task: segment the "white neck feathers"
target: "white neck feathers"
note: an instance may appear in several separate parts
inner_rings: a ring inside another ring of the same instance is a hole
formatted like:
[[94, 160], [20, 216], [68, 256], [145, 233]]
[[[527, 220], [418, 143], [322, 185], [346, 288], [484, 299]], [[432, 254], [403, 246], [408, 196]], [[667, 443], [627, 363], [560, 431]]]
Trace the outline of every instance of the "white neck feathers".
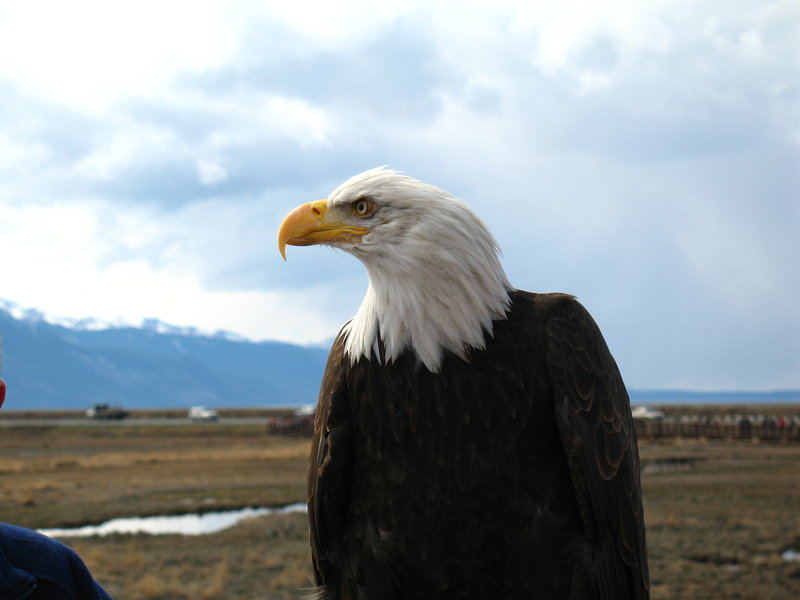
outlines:
[[409, 349], [415, 352], [420, 362], [430, 371], [438, 372], [446, 350], [466, 360], [468, 349], [485, 347], [485, 335], [492, 335], [492, 321], [504, 318], [508, 308], [510, 285], [499, 261], [497, 244], [484, 224], [463, 202], [436, 188], [420, 183], [419, 192], [426, 198], [414, 207], [415, 220], [406, 218], [410, 211], [398, 213], [397, 223], [387, 225], [364, 237], [363, 242], [351, 250], [366, 266], [369, 277], [369, 287], [359, 310], [344, 329], [346, 354], [354, 361], [363, 356], [380, 360], [379, 340], [383, 342], [386, 361], [390, 362]]

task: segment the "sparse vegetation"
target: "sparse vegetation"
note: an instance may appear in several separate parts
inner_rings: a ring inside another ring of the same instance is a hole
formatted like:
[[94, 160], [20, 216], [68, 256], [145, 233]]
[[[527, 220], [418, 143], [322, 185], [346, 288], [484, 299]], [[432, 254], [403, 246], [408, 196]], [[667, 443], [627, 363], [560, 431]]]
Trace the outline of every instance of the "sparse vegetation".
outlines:
[[[169, 514], [250, 506], [277, 506], [304, 500], [308, 440], [266, 436], [262, 425], [199, 424], [175, 426], [133, 426], [11, 427], [0, 430], [0, 520], [32, 527], [53, 527], [96, 523], [118, 516]], [[800, 550], [800, 474], [800, 444], [732, 443], [676, 440], [641, 444], [653, 600], [716, 599], [770, 600], [800, 597], [800, 562], [782, 559], [784, 550]], [[130, 600], [182, 599], [275, 600], [298, 598], [298, 590], [312, 584], [306, 517], [302, 513], [255, 518], [216, 534], [200, 537], [136, 535], [64, 540], [82, 555], [99, 580], [115, 598]]]

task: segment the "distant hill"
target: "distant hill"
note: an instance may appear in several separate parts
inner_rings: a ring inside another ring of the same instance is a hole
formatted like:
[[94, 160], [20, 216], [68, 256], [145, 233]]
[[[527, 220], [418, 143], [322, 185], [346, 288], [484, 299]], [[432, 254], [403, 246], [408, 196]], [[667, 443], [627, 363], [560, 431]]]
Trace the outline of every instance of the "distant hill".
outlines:
[[[84, 409], [96, 402], [119, 404], [129, 409], [186, 407], [196, 405], [231, 407], [298, 406], [315, 402], [329, 349], [274, 342], [254, 343], [223, 332], [207, 336], [192, 328], [179, 328], [154, 320], [145, 321], [141, 327], [96, 322], [90, 319], [75, 321], [47, 317], [38, 311], [24, 309], [0, 299], [0, 342], [2, 346], [2, 375], [9, 387], [5, 410]], [[629, 390], [632, 403], [656, 405], [671, 404], [711, 404], [800, 403], [800, 391], [754, 392], [700, 392], [680, 390]]]
[[223, 334], [203, 335], [191, 330], [172, 328], [157, 321], [147, 321], [143, 327], [120, 326], [105, 328], [92, 321], [59, 324], [51, 322], [35, 311], [22, 311], [8, 302], [0, 302], [0, 341], [2, 345], [2, 375], [9, 387], [4, 410], [55, 409], [83, 409], [96, 402], [120, 404], [128, 408], [167, 408], [206, 404], [216, 407], [291, 406], [315, 403], [328, 350], [276, 342], [251, 342]]
[[709, 391], [705, 392], [686, 390], [629, 390], [630, 399], [632, 404], [647, 404], [654, 405], [683, 404], [687, 405], [698, 404], [789, 404], [800, 403], [800, 390], [756, 391]]

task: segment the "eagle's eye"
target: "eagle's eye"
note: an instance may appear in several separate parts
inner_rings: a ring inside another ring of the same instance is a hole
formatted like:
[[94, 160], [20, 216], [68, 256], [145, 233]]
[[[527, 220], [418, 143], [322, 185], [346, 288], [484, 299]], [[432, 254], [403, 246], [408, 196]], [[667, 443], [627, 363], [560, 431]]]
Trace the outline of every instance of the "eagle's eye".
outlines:
[[376, 205], [373, 199], [368, 197], [362, 197], [353, 201], [352, 206], [353, 213], [360, 218], [366, 218], [372, 215], [376, 209]]

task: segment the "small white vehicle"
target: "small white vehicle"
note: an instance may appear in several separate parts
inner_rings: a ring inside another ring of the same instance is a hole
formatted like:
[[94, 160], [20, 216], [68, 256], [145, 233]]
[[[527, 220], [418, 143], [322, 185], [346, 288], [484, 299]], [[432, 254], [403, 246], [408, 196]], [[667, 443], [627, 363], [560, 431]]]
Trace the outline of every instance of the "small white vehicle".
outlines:
[[632, 417], [635, 419], [654, 420], [658, 420], [663, 419], [665, 415], [663, 411], [655, 409], [651, 409], [645, 406], [637, 406], [632, 409]]
[[208, 408], [203, 406], [190, 407], [188, 415], [192, 421], [218, 421], [218, 414], [217, 410]]

